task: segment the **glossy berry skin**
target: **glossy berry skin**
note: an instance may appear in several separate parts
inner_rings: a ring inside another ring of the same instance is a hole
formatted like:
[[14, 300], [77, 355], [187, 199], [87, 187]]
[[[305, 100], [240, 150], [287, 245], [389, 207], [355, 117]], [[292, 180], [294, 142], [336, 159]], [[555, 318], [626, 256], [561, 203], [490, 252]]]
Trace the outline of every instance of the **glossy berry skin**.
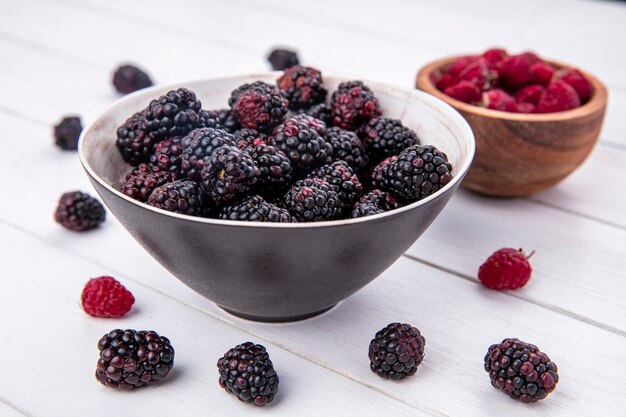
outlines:
[[237, 201], [230, 205], [224, 206], [220, 211], [219, 218], [225, 220], [248, 221], [266, 222], [289, 223], [294, 221], [289, 211], [266, 201], [261, 196], [255, 195], [251, 195]]
[[284, 192], [285, 188], [289, 186], [292, 181], [292, 169], [291, 162], [287, 156], [279, 149], [275, 146], [262, 143], [249, 149], [249, 153], [258, 168], [258, 188], [267, 193]]
[[240, 401], [258, 406], [263, 406], [273, 401], [278, 391], [279, 379], [269, 355], [263, 346], [250, 342], [246, 342], [227, 351], [217, 362], [217, 366], [219, 373], [219, 385], [227, 392], [236, 396]]
[[290, 159], [293, 170], [302, 173], [307, 172], [316, 167], [331, 162], [333, 155], [333, 147], [325, 140], [326, 125], [322, 122], [307, 115], [301, 114], [289, 118], [275, 129], [271, 144], [279, 148]]
[[373, 159], [380, 160], [399, 153], [408, 147], [414, 145], [418, 145], [420, 142], [417, 136], [413, 130], [404, 126], [400, 120], [383, 117], [377, 117], [372, 119], [359, 130], [359, 134], [369, 154]]
[[519, 288], [525, 285], [531, 277], [532, 269], [528, 259], [522, 249], [502, 248], [491, 255], [479, 269], [478, 277], [482, 284], [489, 288], [499, 290], [510, 290]]
[[358, 202], [356, 202], [352, 211], [349, 216], [349, 218], [353, 218], [364, 217], [385, 212], [399, 207], [400, 205], [398, 199], [389, 193], [376, 189], [375, 189], [362, 196]]
[[332, 119], [331, 108], [328, 104], [324, 103], [321, 103], [314, 105], [307, 109], [302, 109], [297, 112], [301, 114], [306, 114], [322, 121], [329, 126], [332, 124]]
[[381, 111], [378, 101], [373, 92], [362, 81], [348, 81], [340, 84], [337, 89], [332, 95], [331, 100], [331, 108], [333, 125], [345, 129], [354, 131], [372, 118], [380, 115]]
[[77, 150], [78, 146], [79, 137], [82, 131], [82, 125], [80, 117], [76, 116], [70, 116], [68, 117], [64, 117], [58, 124], [54, 126], [54, 131], [55, 145], [64, 150]]
[[214, 150], [225, 145], [236, 146], [236, 137], [232, 134], [223, 129], [207, 128], [193, 130], [181, 140], [182, 153], [180, 158], [181, 176], [190, 180], [196, 181], [200, 179], [200, 174], [202, 170], [209, 162], [210, 157]]
[[524, 403], [531, 403], [545, 398], [554, 391], [559, 380], [557, 366], [547, 355], [534, 345], [526, 343], [515, 338], [506, 338], [501, 343], [490, 346], [484, 360], [484, 369], [488, 373], [493, 387]]
[[70, 230], [82, 232], [93, 229], [100, 225], [105, 219], [106, 213], [104, 208], [99, 201], [85, 193], [77, 191], [62, 194], [55, 212], [55, 221]]
[[102, 337], [97, 344], [100, 354], [95, 374], [97, 381], [110, 388], [125, 390], [130, 390], [155, 384], [167, 377], [174, 364], [175, 352], [168, 338], [159, 335], [153, 331], [145, 331], [115, 329]]
[[160, 171], [169, 172], [176, 180], [181, 173], [181, 156], [183, 149], [181, 142], [183, 138], [179, 137], [173, 137], [160, 142], [155, 145], [154, 152], [150, 158], [150, 163]]
[[173, 174], [167, 171], [161, 171], [154, 168], [146, 172], [135, 172], [135, 170], [127, 175], [124, 182], [121, 187], [121, 191], [126, 195], [134, 199], [144, 202], [146, 202], [151, 194], [156, 188], [174, 180]]
[[418, 329], [408, 324], [392, 323], [387, 326], [376, 333], [374, 339], [370, 342], [369, 349], [370, 369], [375, 373], [382, 378], [387, 378], [393, 380], [398, 380], [415, 374], [424, 357], [425, 339]]
[[341, 213], [341, 202], [338, 195], [330, 184], [323, 180], [318, 178], [308, 178], [295, 182], [284, 197], [284, 205], [297, 220], [305, 222], [312, 222], [330, 220], [336, 219]]
[[314, 105], [324, 102], [328, 93], [323, 84], [323, 80], [320, 71], [313, 68], [300, 65], [297, 65], [286, 69], [277, 81], [277, 85], [283, 94], [288, 100], [290, 109], [296, 111], [300, 109], [307, 109]]
[[326, 138], [333, 148], [333, 157], [335, 161], [344, 161], [357, 172], [361, 170], [367, 165], [369, 158], [360, 139], [358, 137], [355, 132], [349, 131], [336, 127], [327, 128]]
[[537, 108], [538, 113], [550, 113], [570, 110], [580, 106], [581, 102], [578, 94], [574, 88], [561, 79], [557, 79], [550, 84], [545, 90], [539, 101]]
[[96, 278], [90, 279], [85, 286], [82, 292], [81, 299], [81, 304], [85, 312], [90, 315], [95, 317], [112, 318], [122, 317], [130, 310], [135, 300], [132, 294], [119, 282], [115, 278], [108, 276], [103, 276]]
[[200, 178], [202, 189], [210, 195], [214, 202], [220, 205], [232, 200], [236, 197], [245, 193], [258, 181], [259, 173], [259, 169], [250, 155], [234, 146], [224, 145], [216, 149], [212, 152], [200, 173]]
[[577, 93], [579, 97], [581, 103], [585, 103], [590, 99], [593, 92], [593, 88], [591, 84], [587, 78], [577, 69], [570, 68], [558, 72], [556, 77], [572, 87]]
[[322, 166], [309, 173], [308, 178], [319, 178], [328, 183], [337, 194], [343, 209], [350, 207], [359, 199], [363, 191], [363, 187], [353, 169], [344, 161], [337, 161], [330, 164]]
[[121, 93], [126, 94], [145, 88], [149, 87], [153, 85], [152, 81], [146, 72], [135, 66], [131, 65], [123, 65], [116, 69], [113, 75], [113, 84], [116, 90]]
[[207, 217], [212, 206], [210, 199], [206, 195], [197, 182], [185, 180], [180, 180], [173, 182], [167, 183], [155, 189], [150, 195], [147, 201], [147, 204], [160, 209], [172, 212], [194, 216]]

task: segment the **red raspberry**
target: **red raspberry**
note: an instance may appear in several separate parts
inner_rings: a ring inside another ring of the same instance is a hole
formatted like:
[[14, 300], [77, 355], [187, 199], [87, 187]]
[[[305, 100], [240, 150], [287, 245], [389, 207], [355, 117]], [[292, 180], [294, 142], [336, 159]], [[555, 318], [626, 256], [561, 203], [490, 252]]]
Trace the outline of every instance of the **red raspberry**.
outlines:
[[536, 113], [536, 105], [529, 103], [522, 102], [517, 104], [518, 113], [525, 113], [527, 114]]
[[523, 88], [516, 92], [515, 98], [518, 103], [529, 103], [535, 106], [538, 104], [541, 97], [545, 90], [543, 86], [538, 84], [531, 84]]
[[469, 65], [474, 62], [480, 58], [477, 56], [463, 56], [458, 58], [449, 65], [447, 69], [447, 74], [454, 78], [458, 78], [461, 72]]
[[457, 100], [467, 103], [473, 103], [481, 101], [481, 89], [475, 83], [468, 81], [460, 81], [459, 83], [453, 86], [446, 88], [444, 91], [445, 94]]
[[556, 78], [561, 80], [570, 85], [578, 94], [581, 102], [584, 103], [588, 101], [591, 96], [592, 92], [592, 88], [591, 84], [583, 74], [579, 70], [572, 68], [557, 72]]
[[451, 87], [458, 83], [458, 79], [448, 74], [444, 74], [436, 83], [437, 88], [441, 91], [444, 91], [446, 88]]
[[551, 81], [555, 72], [555, 68], [549, 64], [545, 62], [538, 62], [530, 66], [530, 74], [531, 82], [543, 85], [544, 87], [550, 84]]
[[491, 71], [490, 70], [488, 63], [485, 58], [481, 58], [468, 65], [467, 65], [459, 75], [459, 79], [462, 80], [469, 81], [479, 86], [480, 90], [485, 90], [491, 87], [492, 80], [496, 77], [496, 73]]
[[500, 80], [508, 87], [512, 89], [518, 88], [529, 84], [531, 80], [531, 75], [530, 66], [539, 61], [539, 59], [534, 53], [526, 52], [521, 54], [509, 56], [499, 63], [498, 70]]
[[483, 93], [482, 102], [483, 106], [489, 109], [510, 112], [518, 112], [518, 107], [515, 99], [503, 90], [499, 89], [494, 89]]
[[97, 317], [115, 318], [124, 316], [131, 308], [135, 300], [133, 296], [122, 284], [112, 277], [108, 276], [104, 276], [96, 278], [90, 279], [84, 287], [81, 298], [81, 303], [84, 310], [87, 314]]
[[527, 257], [522, 249], [502, 248], [492, 254], [479, 269], [478, 277], [482, 284], [489, 288], [499, 290], [516, 289], [522, 287], [527, 283], [531, 276], [532, 269], [528, 261], [534, 252]]
[[482, 55], [490, 65], [494, 65], [508, 57], [508, 54], [505, 49], [499, 48], [491, 48], [484, 52]]
[[537, 108], [538, 113], [549, 113], [569, 110], [580, 106], [581, 102], [578, 94], [574, 88], [562, 80], [558, 79], [550, 84], [546, 89], [539, 102]]

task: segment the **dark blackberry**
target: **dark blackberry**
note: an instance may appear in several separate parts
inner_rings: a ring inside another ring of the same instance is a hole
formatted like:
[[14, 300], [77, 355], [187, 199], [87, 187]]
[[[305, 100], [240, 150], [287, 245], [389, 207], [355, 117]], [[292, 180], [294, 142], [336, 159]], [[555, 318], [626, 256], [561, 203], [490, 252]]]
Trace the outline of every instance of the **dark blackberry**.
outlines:
[[216, 110], [218, 122], [222, 127], [224, 129], [231, 133], [241, 128], [238, 121], [233, 114], [231, 109], [219, 109], [221, 110]]
[[123, 65], [116, 69], [113, 75], [113, 84], [117, 91], [124, 94], [131, 93], [138, 90], [149, 87], [153, 85], [152, 81], [148, 75], [144, 71], [133, 65]]
[[306, 222], [315, 222], [335, 219], [341, 214], [341, 204], [338, 194], [333, 190], [332, 186], [322, 179], [316, 178], [307, 178], [296, 182], [284, 196], [284, 207], [288, 209], [294, 217], [298, 220]]
[[322, 121], [329, 126], [332, 124], [332, 120], [331, 109], [329, 105], [324, 103], [320, 103], [312, 106], [307, 109], [302, 109], [297, 112], [301, 114], [306, 114]]
[[323, 122], [305, 115], [298, 115], [288, 119], [274, 130], [274, 135], [272, 140], [272, 144], [278, 147], [291, 160], [293, 169], [300, 172], [306, 172], [313, 168], [332, 162], [333, 148], [324, 138], [325, 126]]
[[425, 339], [418, 329], [408, 324], [392, 323], [387, 326], [376, 333], [375, 338], [370, 342], [369, 349], [370, 368], [374, 373], [383, 378], [388, 378], [394, 380], [398, 380], [415, 374], [424, 357]]
[[153, 331], [123, 329], [115, 329], [102, 337], [98, 342], [99, 358], [95, 374], [97, 380], [107, 387], [125, 390], [130, 390], [157, 383], [166, 377], [170, 372], [174, 364], [175, 353], [168, 338], [159, 335]]
[[269, 139], [267, 135], [259, 132], [254, 129], [247, 129], [243, 128], [238, 130], [233, 133], [236, 139], [236, 146], [241, 150], [249, 148], [251, 149], [259, 145], [268, 143]]
[[445, 154], [432, 145], [414, 145], [407, 148], [399, 154], [397, 159], [393, 160], [383, 173], [382, 178], [384, 189], [399, 197], [411, 200], [424, 198], [434, 193], [447, 184], [452, 178], [451, 173], [452, 167]]
[[381, 112], [378, 101], [373, 92], [365, 85], [360, 81], [348, 81], [340, 84], [337, 90], [332, 94], [331, 101], [331, 110], [333, 125], [349, 130], [355, 130], [372, 118], [380, 115]]
[[403, 150], [408, 147], [414, 145], [418, 145], [420, 142], [414, 131], [402, 125], [401, 121], [384, 117], [377, 117], [372, 119], [359, 129], [359, 135], [363, 141], [368, 153], [376, 160], [399, 154]]
[[391, 163], [399, 157], [397, 155], [393, 155], [383, 160], [377, 165], [373, 169], [370, 176], [370, 183], [373, 188], [383, 188], [383, 176], [385, 171]]
[[71, 116], [67, 117], [64, 117], [58, 124], [54, 126], [54, 133], [55, 145], [64, 150], [77, 150], [79, 138], [83, 128], [80, 117], [76, 116]]
[[376, 189], [374, 189], [361, 197], [359, 201], [355, 204], [353, 209], [349, 216], [351, 218], [365, 217], [370, 215], [379, 214], [399, 207], [400, 205], [396, 197], [386, 192]]
[[336, 127], [327, 128], [326, 139], [332, 146], [334, 158], [336, 160], [340, 160], [344, 161], [349, 165], [357, 172], [363, 169], [368, 164], [368, 156], [365, 151], [362, 142], [354, 132], [349, 131]]
[[229, 104], [235, 117], [242, 127], [246, 128], [255, 129], [263, 133], [267, 133], [271, 132], [273, 128], [281, 123], [285, 118], [288, 108], [288, 102], [277, 87], [271, 85], [261, 81], [257, 81], [251, 84], [244, 84], [232, 92], [229, 100]]
[[135, 114], [126, 120], [117, 130], [117, 136], [116, 145], [121, 154], [123, 159], [128, 163], [135, 166], [143, 162], [147, 162], [153, 150], [155, 142], [153, 138], [147, 134], [147, 123], [145, 117], [145, 110]]
[[325, 101], [328, 92], [323, 83], [321, 72], [316, 69], [299, 65], [285, 69], [282, 75], [277, 81], [277, 85], [289, 102], [289, 109], [296, 110], [309, 108], [314, 105]]
[[350, 166], [344, 161], [337, 161], [330, 164], [322, 166], [309, 173], [308, 178], [319, 178], [327, 182], [338, 195], [343, 209], [350, 207], [358, 200], [362, 193], [363, 187], [358, 178]]
[[292, 180], [292, 167], [289, 159], [280, 149], [272, 145], [260, 144], [250, 149], [250, 154], [259, 170], [259, 185], [262, 190], [270, 193], [282, 190], [290, 184]]
[[99, 201], [87, 194], [79, 191], [64, 193], [61, 197], [55, 212], [55, 221], [66, 228], [75, 231], [85, 231], [95, 228], [105, 220], [106, 214], [105, 209]]
[[273, 49], [267, 58], [271, 65], [274, 70], [280, 71], [293, 66], [299, 64], [299, 60], [296, 52], [291, 50], [283, 49]]
[[255, 195], [251, 195], [230, 205], [223, 207], [220, 212], [219, 218], [225, 220], [251, 221], [266, 222], [281, 222], [286, 223], [294, 221], [288, 210], [277, 206], [266, 201], [261, 196]]
[[218, 204], [222, 204], [231, 200], [237, 196], [246, 192], [258, 181], [259, 170], [252, 158], [248, 153], [240, 150], [234, 146], [225, 145], [214, 150], [210, 155], [200, 173], [200, 178], [203, 189], [209, 193], [214, 201]]
[[181, 140], [182, 151], [181, 158], [181, 176], [196, 181], [200, 179], [200, 173], [214, 150], [225, 145], [235, 145], [236, 141], [235, 136], [222, 129], [206, 128], [192, 130], [190, 133]]
[[132, 198], [143, 202], [147, 201], [149, 197], [156, 188], [170, 182], [174, 181], [173, 174], [167, 171], [162, 171], [157, 169], [146, 172], [129, 173], [126, 177], [121, 187], [121, 191], [126, 195]]
[[197, 182], [186, 180], [181, 180], [173, 182], [167, 183], [155, 189], [150, 195], [146, 203], [160, 209], [193, 216], [205, 217], [209, 215], [211, 206], [210, 200], [206, 195]]
[[534, 345], [526, 343], [515, 338], [506, 338], [501, 343], [490, 346], [484, 360], [484, 368], [489, 374], [492, 386], [508, 394], [511, 398], [519, 400], [525, 403], [529, 403], [546, 398], [555, 389], [559, 379], [557, 367], [544, 352], [542, 352]]
[[176, 180], [180, 174], [181, 170], [181, 155], [183, 150], [181, 137], [172, 137], [156, 144], [153, 153], [150, 158], [150, 163], [161, 171], [169, 172], [173, 176], [173, 180]]

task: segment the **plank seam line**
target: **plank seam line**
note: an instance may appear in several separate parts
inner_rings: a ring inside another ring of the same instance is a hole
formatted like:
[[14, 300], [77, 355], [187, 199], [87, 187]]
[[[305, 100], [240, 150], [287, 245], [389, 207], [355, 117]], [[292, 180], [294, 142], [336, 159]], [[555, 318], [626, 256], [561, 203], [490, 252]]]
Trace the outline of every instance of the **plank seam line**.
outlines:
[[5, 397], [1, 395], [0, 396], [0, 402], [22, 415], [26, 417], [34, 417], [34, 415], [27, 410], [19, 406]]
[[609, 220], [605, 220], [591, 215], [579, 212], [563, 207], [558, 206], [554, 204], [532, 197], [526, 197], [525, 199], [529, 202], [548, 208], [584, 218], [593, 221], [612, 227], [617, 228], [621, 230], [626, 230], [626, 226]]

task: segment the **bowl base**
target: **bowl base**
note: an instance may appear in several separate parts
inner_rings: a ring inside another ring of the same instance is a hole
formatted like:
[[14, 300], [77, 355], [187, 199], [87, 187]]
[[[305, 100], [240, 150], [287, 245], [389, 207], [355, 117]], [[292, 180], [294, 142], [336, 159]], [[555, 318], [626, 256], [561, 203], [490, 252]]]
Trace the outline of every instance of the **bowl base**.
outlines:
[[279, 323], [300, 321], [314, 317], [324, 313], [336, 306], [334, 305], [329, 307], [315, 312], [300, 315], [284, 317], [267, 317], [252, 315], [244, 313], [237, 312], [224, 307], [217, 305], [222, 309], [228, 313], [240, 318], [247, 320], [260, 322], [273, 323]]

